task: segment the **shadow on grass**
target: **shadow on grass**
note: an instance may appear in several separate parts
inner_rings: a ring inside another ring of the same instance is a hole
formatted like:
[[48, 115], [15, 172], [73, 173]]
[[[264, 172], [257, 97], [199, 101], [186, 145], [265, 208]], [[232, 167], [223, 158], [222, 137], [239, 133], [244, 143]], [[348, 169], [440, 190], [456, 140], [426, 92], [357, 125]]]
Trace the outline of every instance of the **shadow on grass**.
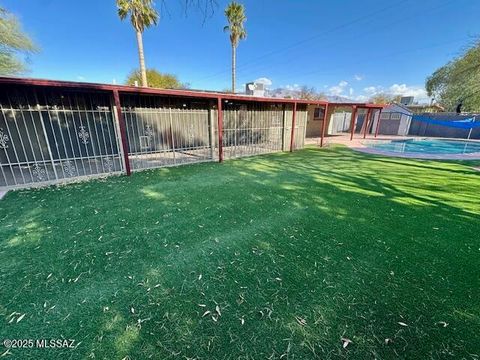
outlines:
[[[82, 343], [74, 350], [11, 350], [16, 356], [59, 358], [185, 358], [214, 359], [237, 358], [398, 358], [478, 357], [480, 324], [479, 316], [478, 259], [480, 221], [479, 174], [459, 163], [384, 158], [355, 153], [341, 147], [326, 150], [308, 149], [291, 154], [279, 154], [226, 162], [222, 165], [206, 164], [151, 171], [102, 181], [10, 194], [0, 204], [0, 260], [9, 266], [1, 268], [0, 309], [6, 321], [0, 332], [2, 338], [67, 337]], [[353, 341], [343, 350], [341, 338]]]

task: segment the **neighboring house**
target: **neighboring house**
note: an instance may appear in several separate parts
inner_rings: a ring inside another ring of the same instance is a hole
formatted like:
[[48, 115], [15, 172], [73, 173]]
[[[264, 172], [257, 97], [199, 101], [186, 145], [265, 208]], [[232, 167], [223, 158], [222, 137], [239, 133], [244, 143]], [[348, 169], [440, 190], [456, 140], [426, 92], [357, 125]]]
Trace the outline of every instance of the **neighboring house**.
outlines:
[[402, 106], [412, 112], [413, 114], [432, 113], [444, 112], [446, 110], [440, 105], [432, 102], [431, 104], [419, 104], [414, 102], [414, 96], [405, 96], [401, 97], [399, 102], [395, 102], [395, 104]]
[[433, 103], [435, 104], [414, 104], [406, 106], [406, 108], [415, 114], [432, 113], [437, 113], [444, 112], [445, 110], [441, 105], [437, 104]]
[[245, 94], [248, 95], [258, 97], [264, 97], [266, 89], [265, 88], [265, 84], [256, 82], [251, 82], [246, 84]]
[[[399, 135], [403, 136], [408, 135], [409, 130], [413, 113], [407, 106], [396, 103], [394, 103], [385, 107], [382, 111], [380, 125], [378, 133], [384, 135]], [[373, 125], [373, 132], [377, 128], [378, 118], [375, 118]]]

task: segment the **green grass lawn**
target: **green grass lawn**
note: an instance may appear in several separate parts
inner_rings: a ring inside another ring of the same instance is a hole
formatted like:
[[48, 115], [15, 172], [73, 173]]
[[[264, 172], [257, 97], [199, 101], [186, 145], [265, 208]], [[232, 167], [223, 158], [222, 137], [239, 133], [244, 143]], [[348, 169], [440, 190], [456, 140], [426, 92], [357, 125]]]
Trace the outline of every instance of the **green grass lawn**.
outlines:
[[[326, 149], [311, 149], [231, 161], [156, 170], [73, 185], [9, 193], [0, 203], [0, 339], [76, 339], [76, 349], [10, 349], [0, 348], [7, 359], [312, 359], [349, 358], [354, 359], [427, 358], [478, 359], [480, 355], [480, 173], [473, 170], [470, 164], [385, 158], [352, 152], [342, 146]], [[345, 338], [351, 341], [344, 349]]]

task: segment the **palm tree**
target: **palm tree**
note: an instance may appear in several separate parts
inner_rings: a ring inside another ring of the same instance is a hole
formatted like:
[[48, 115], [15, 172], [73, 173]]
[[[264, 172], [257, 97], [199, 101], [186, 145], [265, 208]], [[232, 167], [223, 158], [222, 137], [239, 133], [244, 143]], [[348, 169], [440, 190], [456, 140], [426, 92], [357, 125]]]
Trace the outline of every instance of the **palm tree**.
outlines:
[[245, 6], [234, 1], [232, 1], [225, 10], [225, 14], [227, 18], [229, 25], [224, 27], [224, 31], [230, 33], [230, 38], [232, 49], [232, 92], [235, 93], [236, 77], [236, 48], [238, 47], [239, 41], [245, 39], [247, 35], [247, 33], [244, 27], [244, 23], [247, 19], [245, 13]]
[[154, 8], [153, 0], [116, 0], [118, 15], [122, 21], [130, 15], [131, 22], [136, 32], [141, 75], [142, 81], [142, 86], [147, 87], [148, 85], [147, 79], [143, 45], [143, 36], [144, 29], [157, 24], [159, 17], [158, 13]]

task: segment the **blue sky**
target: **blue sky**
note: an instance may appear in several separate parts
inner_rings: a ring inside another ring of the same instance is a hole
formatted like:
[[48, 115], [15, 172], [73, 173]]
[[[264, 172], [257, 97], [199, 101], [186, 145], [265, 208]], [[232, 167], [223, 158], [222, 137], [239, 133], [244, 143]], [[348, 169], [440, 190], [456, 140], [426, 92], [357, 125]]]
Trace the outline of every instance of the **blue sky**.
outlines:
[[[423, 87], [426, 76], [458, 54], [480, 34], [480, 1], [474, 0], [292, 0], [245, 0], [248, 38], [240, 44], [238, 51], [238, 84], [262, 78], [273, 88], [307, 85], [328, 94], [347, 96], [361, 101], [379, 91], [410, 95], [427, 100]], [[29, 77], [111, 83], [123, 83], [129, 71], [138, 66], [135, 35], [129, 23], [118, 20], [114, 0], [0, 0], [0, 4], [19, 17], [25, 29], [41, 47], [41, 52], [32, 56]], [[178, 75], [181, 81], [190, 83], [191, 88], [219, 90], [228, 89], [230, 82], [230, 46], [228, 36], [222, 31], [226, 21], [222, 12], [228, 1], [218, 0], [219, 6], [213, 15], [204, 21], [201, 14], [192, 8], [186, 17], [179, 0], [165, 0], [169, 12], [164, 11], [159, 25], [146, 31], [144, 37], [147, 66]]]

